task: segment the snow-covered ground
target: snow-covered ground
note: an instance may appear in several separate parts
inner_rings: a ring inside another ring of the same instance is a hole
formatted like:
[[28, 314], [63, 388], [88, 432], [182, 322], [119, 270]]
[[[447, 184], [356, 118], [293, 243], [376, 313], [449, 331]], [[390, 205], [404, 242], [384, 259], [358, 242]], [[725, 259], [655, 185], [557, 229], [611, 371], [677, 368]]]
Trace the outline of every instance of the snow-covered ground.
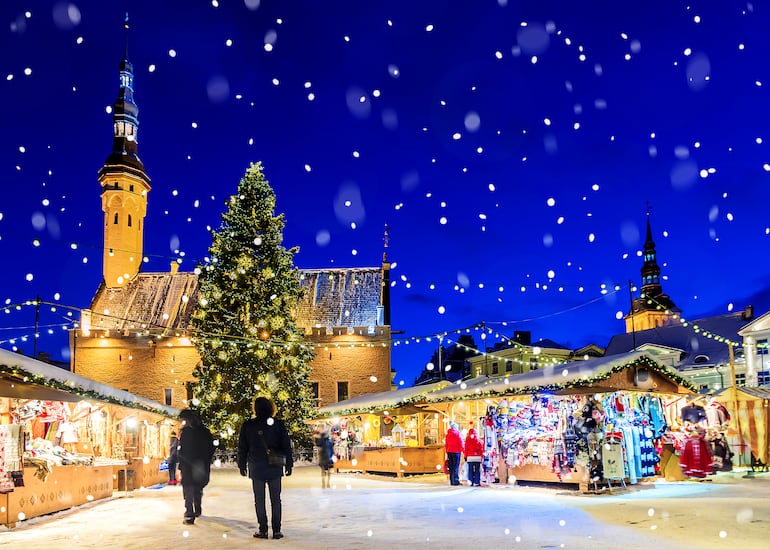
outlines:
[[187, 548], [251, 548], [258, 545], [279, 545], [285, 548], [321, 549], [398, 548], [473, 549], [522, 548], [613, 549], [617, 548], [694, 549], [767, 549], [770, 538], [770, 474], [758, 474], [752, 479], [743, 478], [744, 471], [718, 475], [713, 481], [670, 483], [661, 482], [611, 495], [584, 495], [563, 489], [502, 486], [476, 488], [449, 486], [442, 474], [399, 479], [355, 474], [334, 474], [332, 489], [321, 489], [318, 466], [297, 466], [292, 477], [283, 479], [284, 540], [254, 540], [256, 524], [250, 481], [231, 468], [215, 469], [203, 500], [203, 516], [192, 526], [182, 525], [183, 506], [181, 487], [167, 486], [137, 490], [67, 511], [21, 522], [15, 529], [0, 528], [0, 548], [119, 548], [157, 550]]

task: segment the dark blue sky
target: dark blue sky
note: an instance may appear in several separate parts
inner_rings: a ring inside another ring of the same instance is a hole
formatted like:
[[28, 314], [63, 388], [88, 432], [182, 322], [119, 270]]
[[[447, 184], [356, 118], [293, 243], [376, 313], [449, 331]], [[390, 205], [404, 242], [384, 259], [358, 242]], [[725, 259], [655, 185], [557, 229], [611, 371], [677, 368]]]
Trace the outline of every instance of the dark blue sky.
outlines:
[[[603, 346], [625, 326], [616, 316], [629, 310], [628, 280], [638, 283], [648, 200], [664, 288], [688, 319], [753, 306], [766, 312], [770, 264], [766, 257], [770, 228], [769, 15], [762, 3], [651, 1], [355, 1], [201, 0], [45, 2], [41, 0], [0, 4], [0, 174], [4, 192], [0, 205], [0, 298], [5, 306], [40, 297], [73, 308], [87, 307], [101, 279], [102, 216], [97, 172], [111, 149], [111, 107], [118, 90], [117, 66], [123, 52], [123, 12], [130, 11], [129, 56], [135, 67], [135, 98], [139, 108], [139, 154], [152, 181], [145, 235], [146, 271], [161, 271], [184, 253], [181, 269], [191, 271], [211, 243], [206, 226], [217, 226], [224, 204], [251, 161], [261, 161], [286, 219], [285, 246], [301, 246], [295, 262], [301, 268], [375, 266], [381, 262], [383, 225], [390, 225], [389, 259], [394, 262], [392, 324], [405, 338], [392, 352], [398, 380], [410, 384], [437, 345], [424, 337], [481, 323], [507, 336], [520, 329], [574, 348], [592, 342]], [[24, 307], [0, 315], [0, 346], [32, 352], [32, 344], [18, 338], [33, 334], [34, 308]], [[66, 359], [66, 309], [44, 309], [38, 349]]]

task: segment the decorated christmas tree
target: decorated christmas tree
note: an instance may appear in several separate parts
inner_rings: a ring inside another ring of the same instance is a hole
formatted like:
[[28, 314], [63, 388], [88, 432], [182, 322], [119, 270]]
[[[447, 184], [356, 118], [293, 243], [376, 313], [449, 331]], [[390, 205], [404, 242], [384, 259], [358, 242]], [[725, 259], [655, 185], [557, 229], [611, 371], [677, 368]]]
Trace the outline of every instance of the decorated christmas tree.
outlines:
[[208, 258], [197, 267], [200, 295], [193, 323], [201, 364], [196, 368], [195, 406], [223, 445], [230, 449], [236, 446], [240, 425], [252, 415], [251, 402], [256, 395], [272, 397], [297, 446], [306, 443], [306, 420], [311, 416], [314, 407], [308, 379], [314, 352], [295, 325], [294, 313], [302, 291], [299, 271], [292, 263], [298, 248], [287, 249], [282, 246], [284, 222], [283, 214], [275, 215], [276, 197], [263, 173], [261, 163], [250, 165], [238, 186], [237, 193], [230, 197], [220, 228], [213, 230]]

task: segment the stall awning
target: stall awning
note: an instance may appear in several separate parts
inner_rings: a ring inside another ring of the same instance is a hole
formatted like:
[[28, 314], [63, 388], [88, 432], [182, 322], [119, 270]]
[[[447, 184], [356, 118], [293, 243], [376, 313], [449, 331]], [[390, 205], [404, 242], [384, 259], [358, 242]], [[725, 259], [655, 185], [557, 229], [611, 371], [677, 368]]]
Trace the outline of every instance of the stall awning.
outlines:
[[318, 419], [339, 416], [368, 413], [375, 414], [382, 414], [385, 410], [390, 414], [400, 415], [418, 413], [421, 409], [416, 405], [424, 400], [426, 396], [451, 384], [448, 380], [434, 383], [359, 396], [318, 408]]
[[179, 410], [70, 372], [52, 365], [0, 348], [0, 396], [33, 399], [74, 402], [87, 399], [143, 410], [169, 417], [178, 417]]
[[754, 456], [763, 463], [767, 464], [770, 454], [770, 389], [761, 387], [737, 387], [731, 386], [719, 393], [719, 398], [723, 399], [722, 403], [727, 406], [731, 414], [733, 424], [736, 428], [742, 441], [748, 443]]
[[[679, 375], [674, 369], [658, 363], [642, 352], [632, 352], [616, 355], [567, 363], [509, 376], [482, 376], [457, 383], [429, 394], [426, 398], [427, 403], [435, 403], [511, 395], [523, 395], [541, 393], [566, 394], [601, 392], [622, 390], [661, 391], [649, 376], [654, 376], [657, 381], [666, 380], [673, 393], [692, 393], [695, 389], [690, 382]], [[617, 374], [628, 371], [627, 383], [619, 382]], [[643, 372], [643, 376], [635, 376]]]

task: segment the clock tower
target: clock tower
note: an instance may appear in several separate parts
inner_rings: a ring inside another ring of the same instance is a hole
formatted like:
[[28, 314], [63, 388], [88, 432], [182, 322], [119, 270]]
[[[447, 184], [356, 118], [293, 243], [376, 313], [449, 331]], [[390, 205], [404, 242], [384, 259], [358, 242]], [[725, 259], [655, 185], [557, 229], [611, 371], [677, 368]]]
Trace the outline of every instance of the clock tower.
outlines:
[[112, 151], [97, 174], [101, 189], [102, 209], [104, 213], [104, 236], [103, 269], [104, 282], [107, 287], [123, 287], [139, 272], [143, 256], [143, 228], [147, 205], [147, 196], [150, 190], [150, 180], [138, 155], [138, 108], [133, 99], [133, 67], [128, 58], [127, 48], [128, 38], [128, 15], [125, 17], [126, 44], [123, 58], [119, 66], [119, 76], [120, 84], [118, 96], [113, 106], [113, 142]]

